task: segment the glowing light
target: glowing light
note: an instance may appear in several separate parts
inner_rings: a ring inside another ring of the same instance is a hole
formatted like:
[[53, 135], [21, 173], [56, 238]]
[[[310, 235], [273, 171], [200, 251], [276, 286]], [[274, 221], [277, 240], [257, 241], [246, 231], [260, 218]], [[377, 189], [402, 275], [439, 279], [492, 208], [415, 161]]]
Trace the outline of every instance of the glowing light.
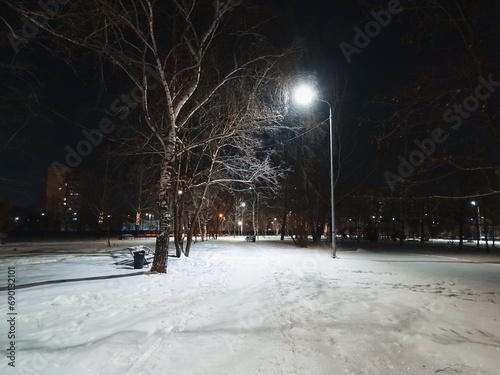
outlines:
[[311, 104], [311, 103], [315, 98], [315, 93], [312, 89], [312, 88], [306, 85], [302, 85], [298, 87], [297, 87], [294, 92], [294, 96], [295, 102], [296, 102], [301, 105], [307, 106]]

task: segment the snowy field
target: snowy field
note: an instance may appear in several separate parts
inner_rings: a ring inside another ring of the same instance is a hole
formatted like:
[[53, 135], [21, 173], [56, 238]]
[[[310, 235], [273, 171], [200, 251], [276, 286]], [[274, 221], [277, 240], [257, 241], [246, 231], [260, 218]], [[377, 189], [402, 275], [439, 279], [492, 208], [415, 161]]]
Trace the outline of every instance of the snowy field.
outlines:
[[[474, 249], [458, 253], [433, 247], [421, 252], [409, 245], [402, 250], [388, 244], [351, 243], [338, 250], [338, 259], [332, 259], [328, 247], [295, 248], [292, 242], [266, 238], [254, 243], [231, 237], [195, 244], [189, 258], [169, 258], [168, 275], [154, 274], [133, 269], [128, 246], [154, 246], [154, 240], [112, 241], [111, 248], [100, 242], [10, 244], [0, 246], [0, 341], [1, 345], [0, 374], [89, 374], [98, 375], [155, 374], [189, 375], [304, 374], [385, 374], [498, 374], [500, 365], [500, 258], [497, 252], [477, 254]], [[15, 278], [15, 304], [9, 306], [7, 284], [9, 274]]]

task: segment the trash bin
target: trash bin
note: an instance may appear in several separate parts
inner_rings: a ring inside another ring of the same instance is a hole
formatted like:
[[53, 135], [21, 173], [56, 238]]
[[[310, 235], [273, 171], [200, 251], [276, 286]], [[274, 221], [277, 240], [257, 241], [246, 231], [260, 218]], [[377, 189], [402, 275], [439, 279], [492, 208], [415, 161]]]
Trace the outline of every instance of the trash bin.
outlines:
[[142, 269], [144, 264], [145, 255], [145, 251], [143, 249], [142, 251], [134, 252], [134, 269]]

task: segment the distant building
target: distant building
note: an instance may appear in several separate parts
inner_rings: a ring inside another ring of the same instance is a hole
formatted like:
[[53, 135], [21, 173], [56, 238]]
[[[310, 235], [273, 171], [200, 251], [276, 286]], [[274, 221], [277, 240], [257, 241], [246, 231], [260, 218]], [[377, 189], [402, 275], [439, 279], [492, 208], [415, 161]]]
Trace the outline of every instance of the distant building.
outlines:
[[80, 169], [74, 169], [63, 166], [49, 166], [47, 172], [47, 179], [45, 199], [45, 212], [47, 217], [48, 229], [52, 231], [74, 231], [79, 230], [81, 226], [79, 222], [82, 205], [84, 182], [83, 175]]

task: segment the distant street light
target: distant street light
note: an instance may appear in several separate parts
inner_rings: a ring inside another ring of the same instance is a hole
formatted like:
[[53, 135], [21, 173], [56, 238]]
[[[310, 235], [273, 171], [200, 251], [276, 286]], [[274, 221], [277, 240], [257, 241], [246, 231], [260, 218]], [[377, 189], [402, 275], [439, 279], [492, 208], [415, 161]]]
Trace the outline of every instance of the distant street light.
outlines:
[[306, 85], [301, 85], [295, 89], [294, 96], [295, 102], [301, 105], [306, 106], [310, 106], [314, 100], [322, 102], [327, 104], [329, 108], [329, 121], [330, 143], [330, 168], [331, 200], [331, 238], [332, 258], [336, 258], [335, 229], [334, 202], [334, 185], [333, 162], [333, 128], [332, 107], [328, 101], [322, 99], [316, 98], [316, 93], [310, 86]]

